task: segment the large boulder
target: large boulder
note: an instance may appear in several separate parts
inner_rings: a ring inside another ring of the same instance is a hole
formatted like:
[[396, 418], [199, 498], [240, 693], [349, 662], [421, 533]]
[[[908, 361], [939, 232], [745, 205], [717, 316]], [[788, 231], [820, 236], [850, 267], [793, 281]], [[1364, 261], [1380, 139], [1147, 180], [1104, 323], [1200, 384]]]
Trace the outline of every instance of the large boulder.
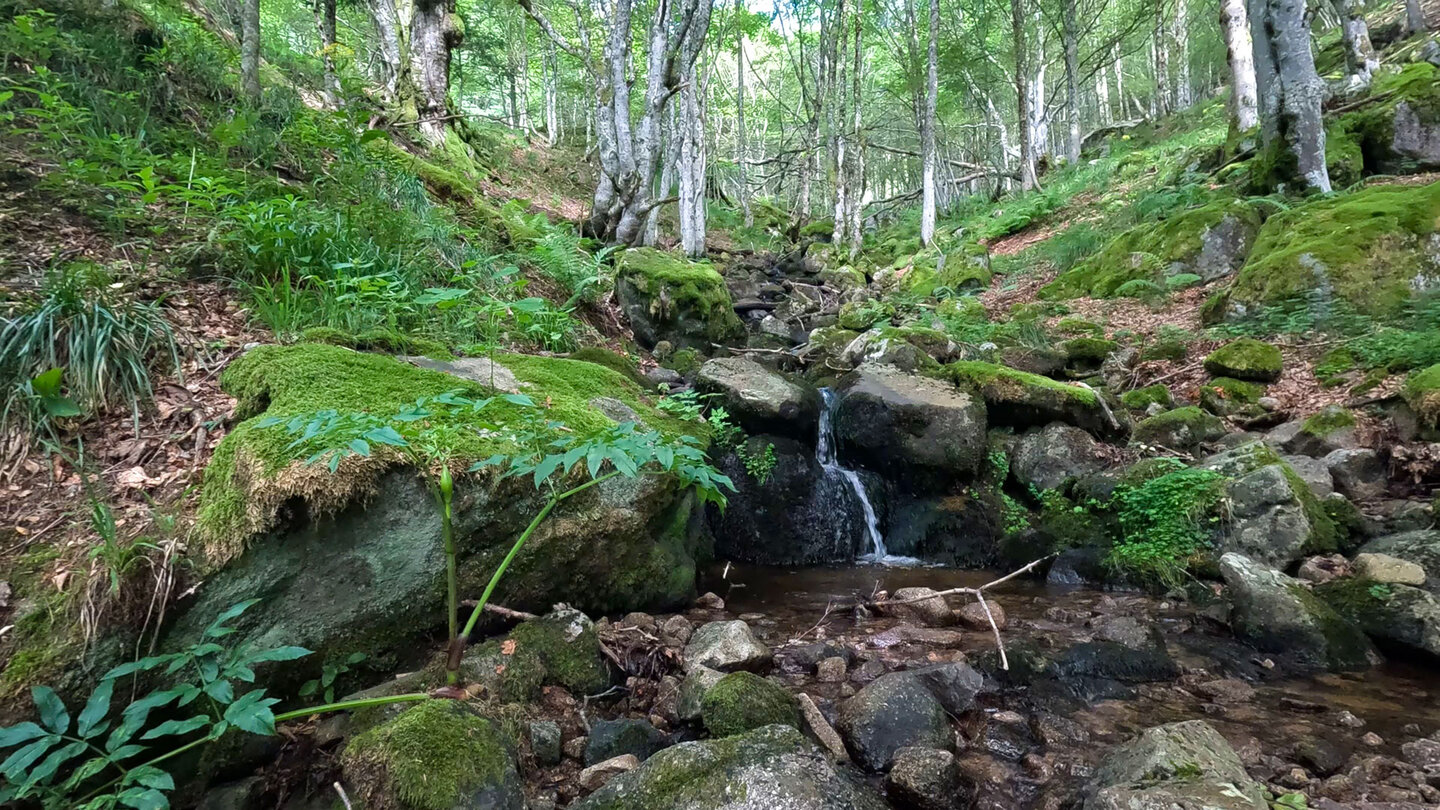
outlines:
[[[725, 510], [707, 510], [707, 520], [714, 536], [717, 556], [762, 565], [805, 565], [850, 561], [865, 552], [870, 541], [864, 507], [852, 483], [836, 471], [824, 469], [817, 458], [814, 446], [787, 437], [763, 434], [748, 437], [742, 445], [718, 458], [717, 467], [734, 481], [736, 491], [728, 494], [729, 505]], [[748, 471], [740, 452], [753, 459], [772, 455], [775, 463], [763, 482]], [[880, 487], [871, 487], [868, 492], [879, 494]]]
[[758, 640], [747, 624], [740, 620], [708, 622], [694, 632], [684, 650], [684, 664], [688, 668], [704, 667], [723, 672], [742, 670], [755, 671], [767, 668], [772, 662], [771, 650]]
[[1378, 660], [1365, 635], [1307, 588], [1305, 584], [1240, 554], [1226, 553], [1219, 560], [1230, 608], [1230, 625], [1237, 636], [1264, 652], [1284, 657], [1300, 670], [1348, 670], [1368, 667]]
[[941, 367], [935, 374], [967, 390], [979, 392], [987, 407], [987, 420], [990, 425], [1023, 428], [1043, 426], [1056, 421], [1079, 427], [1101, 437], [1119, 436], [1129, 432], [1129, 425], [1115, 414], [1097, 392], [1083, 384], [1069, 384], [995, 364], [976, 361], [958, 361]]
[[[221, 611], [244, 600], [261, 600], [236, 621], [236, 642], [267, 648], [293, 644], [316, 650], [315, 662], [364, 650], [367, 666], [390, 667], [445, 620], [445, 564], [440, 513], [424, 481], [395, 454], [376, 449], [369, 457], [351, 456], [332, 475], [323, 464], [302, 463], [309, 450], [291, 448], [292, 435], [260, 422], [265, 416], [283, 420], [321, 410], [397, 414], [420, 398], [455, 391], [479, 399], [495, 395], [485, 384], [338, 346], [259, 346], [229, 366], [221, 383], [236, 399], [237, 426], [222, 441], [205, 473], [196, 546], [203, 584], [169, 631], [165, 645], [191, 644]], [[542, 610], [561, 600], [590, 613], [683, 605], [692, 599], [704, 517], [694, 498], [659, 476], [611, 479], [564, 502], [538, 527], [497, 588], [494, 599], [516, 609]], [[518, 536], [544, 505], [544, 496], [525, 478], [497, 481], [492, 473], [457, 479], [453, 509], [461, 591], [478, 594]], [[545, 415], [583, 432], [615, 424], [589, 402], [600, 395], [622, 402], [648, 424], [683, 429], [682, 424], [648, 404], [639, 387], [622, 375], [595, 363], [507, 354], [497, 359], [512, 372], [521, 392], [550, 405]], [[518, 417], [517, 408], [498, 400], [478, 416], [465, 409], [439, 413], [434, 422], [457, 429], [456, 463], [464, 464], [502, 451], [503, 438], [481, 428]], [[303, 666], [285, 670], [298, 681], [310, 675]]]
[[1178, 451], [1192, 451], [1204, 444], [1212, 443], [1224, 436], [1227, 432], [1224, 422], [1215, 416], [1192, 405], [1163, 412], [1147, 418], [1136, 424], [1132, 437], [1133, 442]]
[[955, 736], [944, 707], [920, 679], [908, 671], [882, 675], [839, 706], [837, 728], [856, 762], [873, 771], [884, 771], [900, 748], [913, 746], [953, 751]]
[[954, 755], [950, 751], [916, 747], [902, 748], [897, 752], [891, 769], [886, 776], [886, 793], [891, 800], [906, 810], [961, 810], [969, 805], [973, 790], [963, 780]]
[[1229, 502], [1229, 519], [1221, 523], [1216, 543], [1221, 550], [1237, 552], [1268, 565], [1282, 568], [1306, 555], [1334, 551], [1338, 541], [1338, 529], [1310, 488], [1274, 451], [1261, 442], [1252, 442], [1205, 458], [1199, 466], [1227, 477], [1226, 492]]
[[1377, 538], [1368, 542], [1361, 548], [1360, 552], [1386, 555], [1419, 565], [1426, 574], [1425, 588], [1433, 593], [1440, 594], [1440, 529], [1430, 529], [1405, 532]]
[[820, 396], [813, 388], [790, 380], [750, 359], [742, 357], [729, 357], [710, 360], [702, 365], [695, 380], [696, 388], [717, 395], [721, 404], [736, 422], [749, 433], [777, 433], [798, 438], [813, 439], [820, 410]]
[[1382, 584], [1357, 577], [1337, 580], [1318, 586], [1315, 591], [1342, 616], [1355, 624], [1387, 651], [1396, 650], [1440, 659], [1440, 597], [1421, 588], [1398, 584]]
[[729, 344], [744, 341], [744, 325], [735, 313], [723, 277], [707, 262], [696, 262], [652, 248], [636, 248], [622, 252], [616, 262], [615, 296], [639, 343], [648, 349], [663, 340], [677, 346], [709, 351], [713, 344]]
[[681, 743], [655, 755], [637, 769], [614, 778], [596, 792], [571, 806], [579, 810], [800, 810], [887, 810], [886, 802], [837, 771], [827, 756], [795, 729], [784, 725], [771, 725], [743, 734], [716, 740]]
[[1416, 415], [1422, 424], [1431, 428], [1440, 428], [1440, 363], [1409, 375], [1402, 390], [1402, 395], [1406, 404]]
[[981, 399], [940, 381], [901, 372], [893, 367], [866, 365], [846, 376], [839, 385], [840, 398], [834, 414], [834, 433], [840, 455], [917, 489], [945, 489], [956, 481], [973, 477], [986, 453], [986, 409]]
[[1101, 451], [1101, 445], [1085, 431], [1062, 423], [1053, 423], [1037, 431], [1030, 432], [1018, 438], [1011, 460], [1011, 473], [1022, 486], [1045, 490], [1055, 489], [1068, 480], [1101, 470], [1107, 465]]
[[1235, 751], [1213, 727], [1200, 719], [1147, 728], [1138, 738], [1116, 748], [1104, 758], [1085, 790], [1083, 810], [1168, 810], [1172, 808], [1202, 810], [1267, 810], [1264, 787], [1249, 777]]
[[1271, 344], [1252, 338], [1240, 338], [1224, 345], [1214, 351], [1204, 359], [1204, 366], [1207, 372], [1215, 376], [1255, 382], [1273, 382], [1280, 377], [1283, 367], [1283, 360], [1279, 349]]
[[521, 780], [515, 766], [514, 755], [498, 723], [478, 715], [464, 701], [432, 700], [418, 703], [395, 718], [359, 734], [348, 743], [341, 758], [345, 782], [364, 806], [397, 810], [523, 810], [526, 806]]
[[646, 720], [630, 718], [620, 718], [612, 720], [598, 720], [591, 725], [587, 736], [584, 754], [584, 765], [592, 766], [620, 756], [630, 755], [643, 762], [656, 752], [663, 749], [667, 742], [665, 735]]

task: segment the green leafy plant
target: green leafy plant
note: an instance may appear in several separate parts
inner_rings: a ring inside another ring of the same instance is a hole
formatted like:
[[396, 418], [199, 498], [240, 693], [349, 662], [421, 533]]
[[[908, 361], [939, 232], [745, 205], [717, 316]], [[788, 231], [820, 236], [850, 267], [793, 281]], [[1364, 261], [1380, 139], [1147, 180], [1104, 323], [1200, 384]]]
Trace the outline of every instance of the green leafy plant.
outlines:
[[758, 485], [764, 486], [769, 480], [777, 463], [774, 444], [766, 442], [762, 451], [752, 451], [747, 443], [741, 442], [736, 447], [736, 453], [747, 473]]
[[335, 701], [334, 684], [339, 677], [350, 672], [352, 667], [364, 661], [368, 657], [362, 652], [355, 652], [341, 659], [327, 659], [322, 668], [321, 678], [309, 680], [302, 685], [298, 694], [302, 697], [311, 697], [320, 693], [327, 704]]
[[111, 595], [118, 594], [126, 577], [139, 566], [147, 561], [147, 553], [163, 551], [158, 545], [143, 538], [136, 538], [126, 541], [121, 538], [112, 510], [108, 504], [97, 498], [91, 498], [91, 527], [101, 542], [90, 549], [87, 556]]
[[1173, 469], [1139, 484], [1123, 484], [1116, 488], [1112, 501], [1121, 529], [1121, 537], [1105, 560], [1111, 568], [1153, 585], [1169, 588], [1182, 584], [1193, 557], [1208, 545], [1212, 525], [1222, 519], [1215, 510], [1224, 500], [1225, 477], [1212, 471], [1185, 467], [1180, 461], [1174, 461]]

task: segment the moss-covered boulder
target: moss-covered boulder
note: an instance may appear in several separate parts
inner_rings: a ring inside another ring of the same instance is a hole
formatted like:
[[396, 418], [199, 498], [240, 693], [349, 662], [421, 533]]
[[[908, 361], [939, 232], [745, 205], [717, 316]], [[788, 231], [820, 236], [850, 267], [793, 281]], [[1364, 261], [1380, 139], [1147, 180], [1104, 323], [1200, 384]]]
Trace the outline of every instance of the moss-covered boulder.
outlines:
[[[249, 352], [226, 371], [221, 383], [237, 400], [238, 425], [224, 438], [205, 473], [195, 551], [204, 583], [168, 633], [174, 644], [192, 640], [225, 608], [250, 598], [263, 600], [240, 618], [238, 639], [264, 647], [298, 644], [328, 655], [365, 651], [376, 668], [393, 664], [389, 654], [413, 651], [413, 642], [444, 623], [445, 566], [438, 508], [422, 479], [397, 455], [375, 448], [371, 455], [347, 457], [333, 474], [323, 465], [298, 462], [286, 431], [261, 426], [261, 417], [287, 418], [319, 410], [397, 414], [417, 398], [457, 391], [479, 399], [495, 392], [475, 381], [337, 347], [309, 344], [291, 347], [263, 346]], [[681, 604], [692, 598], [703, 517], [694, 500], [662, 477], [614, 478], [563, 503], [540, 527], [511, 565], [494, 598], [510, 607], [535, 610], [563, 600], [592, 613]], [[582, 432], [612, 425], [614, 421], [589, 403], [599, 395], [622, 403], [648, 425], [676, 435], [698, 428], [655, 409], [636, 385], [615, 371], [589, 362], [513, 355], [498, 358], [523, 393], [548, 405], [546, 416]], [[492, 474], [460, 475], [455, 486], [454, 512], [461, 592], [478, 594], [519, 534], [545, 503], [528, 479], [495, 480]], [[456, 468], [504, 450], [504, 437], [492, 428], [518, 418], [518, 407], [497, 401], [478, 418], [462, 408], [442, 417], [454, 426]]]
[[1279, 349], [1271, 344], [1252, 338], [1240, 338], [1222, 346], [1207, 356], [1204, 361], [1205, 370], [1216, 377], [1228, 377], [1245, 381], [1272, 382], [1279, 378], [1283, 369], [1283, 360]]
[[1305, 556], [1336, 551], [1340, 540], [1340, 530], [1324, 506], [1296, 471], [1263, 442], [1252, 442], [1208, 457], [1200, 463], [1201, 467], [1224, 476], [1227, 513], [1216, 525], [1215, 544], [1220, 550], [1238, 552], [1267, 565], [1283, 568]]
[[1361, 630], [1346, 620], [1301, 582], [1241, 554], [1227, 553], [1220, 558], [1220, 571], [1226, 585], [1226, 597], [1231, 607], [1230, 622], [1236, 636], [1264, 652], [1282, 656], [1297, 668], [1305, 670], [1349, 670], [1365, 668], [1379, 662], [1374, 650]]
[[1265, 394], [1265, 387], [1261, 384], [1225, 377], [1220, 377], [1209, 381], [1199, 388], [1199, 402], [1202, 409], [1217, 416], [1226, 417], [1241, 415], [1252, 415], [1259, 412], [1258, 400]]
[[1363, 313], [1382, 316], [1397, 312], [1418, 295], [1440, 288], [1440, 256], [1434, 238], [1440, 218], [1440, 182], [1427, 185], [1376, 185], [1345, 195], [1319, 198], [1270, 217], [1260, 231], [1250, 257], [1237, 276], [1223, 308], [1230, 315], [1250, 314], [1265, 306], [1303, 300], [1311, 303], [1340, 300]]
[[1205, 721], [1194, 720], [1147, 728], [1135, 739], [1115, 748], [1102, 761], [1085, 790], [1083, 810], [1120, 810], [1124, 808], [1205, 808], [1209, 810], [1267, 810], [1264, 786], [1249, 777], [1239, 756], [1219, 732]]
[[896, 311], [892, 304], [878, 299], [864, 299], [846, 302], [839, 310], [837, 323], [842, 328], [859, 332], [865, 331], [876, 325], [889, 324]]
[[1203, 444], [1216, 441], [1227, 432], [1224, 423], [1213, 415], [1193, 406], [1187, 406], [1158, 414], [1142, 420], [1136, 424], [1132, 436], [1132, 442], [1174, 450], [1192, 450]]
[[702, 722], [714, 737], [727, 737], [774, 724], [781, 724], [800, 728], [800, 713], [798, 701], [787, 689], [751, 672], [735, 672], [724, 676], [704, 694], [701, 700]]
[[1133, 410], [1145, 411], [1153, 405], [1166, 409], [1173, 407], [1174, 399], [1170, 389], [1162, 383], [1124, 392], [1120, 397], [1121, 404]]
[[1243, 202], [1231, 200], [1214, 203], [1178, 214], [1158, 223], [1145, 223], [1115, 237], [1096, 255], [1082, 262], [1040, 289], [1041, 297], [1055, 299], [1083, 296], [1112, 297], [1128, 282], [1144, 281], [1159, 285], [1169, 276], [1192, 274], [1208, 281], [1234, 273], [1244, 263], [1261, 225], [1258, 211]]
[[1094, 390], [1084, 385], [1063, 383], [1041, 376], [990, 363], [975, 361], [958, 361], [941, 367], [932, 374], [960, 386], [979, 392], [987, 405], [988, 421], [991, 426], [1034, 427], [1060, 421], [1102, 436], [1124, 435], [1130, 426], [1118, 418]]
[[792, 380], [745, 357], [728, 357], [709, 360], [701, 368], [696, 378], [696, 389], [716, 396], [729, 414], [742, 428], [751, 433], [772, 432], [807, 438], [814, 437], [820, 409], [820, 394], [810, 385]]
[[885, 810], [888, 806], [881, 798], [836, 769], [827, 756], [798, 731], [786, 725], [771, 725], [740, 735], [711, 740], [682, 743], [659, 752], [635, 770], [615, 777], [594, 793], [571, 806], [577, 810], [810, 810]]
[[1436, 364], [1413, 374], [1407, 379], [1402, 390], [1402, 395], [1406, 403], [1426, 426], [1433, 428], [1440, 428], [1440, 364]]
[[[1421, 60], [1404, 66], [1397, 73], [1380, 73], [1369, 90], [1374, 101], [1342, 116], [1327, 128], [1327, 164], [1343, 163], [1351, 182], [1359, 179], [1356, 164], [1364, 174], [1408, 174], [1440, 168], [1440, 72], [1434, 64]], [[1328, 139], [1339, 135], [1340, 148], [1331, 150]]]
[[664, 339], [677, 346], [708, 350], [712, 344], [736, 344], [744, 340], [744, 326], [734, 311], [723, 277], [707, 262], [696, 262], [652, 248], [634, 248], [621, 253], [616, 263], [616, 297], [638, 342], [649, 349]]
[[481, 716], [463, 702], [437, 699], [421, 702], [396, 717], [353, 738], [346, 747], [341, 759], [346, 784], [368, 810], [524, 810], [525, 800], [509, 742], [503, 736], [497, 723]]
[[1408, 653], [1440, 658], [1440, 597], [1424, 589], [1400, 584], [1379, 584], [1357, 577], [1333, 580], [1317, 587], [1314, 591], [1343, 617], [1356, 625], [1385, 649], [1398, 649]]
[[967, 245], [942, 254], [934, 250], [921, 252], [910, 259], [911, 268], [900, 278], [900, 289], [911, 295], [922, 297], [932, 297], [940, 293], [955, 294], [983, 289], [989, 286], [992, 278], [988, 253], [982, 245]]
[[1115, 341], [1094, 337], [1076, 337], [1059, 343], [1059, 349], [1065, 353], [1067, 366], [1071, 371], [1092, 372], [1100, 367], [1104, 360], [1119, 348], [1119, 344]]

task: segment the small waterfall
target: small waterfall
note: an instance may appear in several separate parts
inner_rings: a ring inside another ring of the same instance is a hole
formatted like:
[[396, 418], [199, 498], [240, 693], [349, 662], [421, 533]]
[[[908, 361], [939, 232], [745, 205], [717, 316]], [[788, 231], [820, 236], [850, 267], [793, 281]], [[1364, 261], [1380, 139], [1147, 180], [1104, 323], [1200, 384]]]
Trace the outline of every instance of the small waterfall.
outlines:
[[860, 557], [863, 561], [902, 565], [919, 564], [918, 560], [906, 557], [892, 557], [886, 548], [874, 508], [868, 497], [864, 484], [856, 472], [839, 464], [836, 454], [832, 418], [836, 395], [830, 388], [820, 388], [823, 404], [820, 416], [816, 455], [818, 461], [827, 477], [839, 476], [847, 482], [861, 504], [870, 542], [870, 552]]

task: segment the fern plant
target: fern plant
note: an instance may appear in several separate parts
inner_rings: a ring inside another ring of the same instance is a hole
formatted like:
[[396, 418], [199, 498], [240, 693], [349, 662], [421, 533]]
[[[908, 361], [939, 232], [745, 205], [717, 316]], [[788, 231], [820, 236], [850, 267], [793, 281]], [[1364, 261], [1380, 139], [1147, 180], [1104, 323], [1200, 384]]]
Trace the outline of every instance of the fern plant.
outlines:
[[527, 256], [544, 274], [562, 285], [570, 292], [570, 298], [563, 308], [568, 308], [582, 302], [593, 304], [608, 285], [608, 275], [605, 270], [606, 262], [617, 246], [607, 246], [592, 254], [585, 250], [577, 233], [556, 228], [533, 240]]

